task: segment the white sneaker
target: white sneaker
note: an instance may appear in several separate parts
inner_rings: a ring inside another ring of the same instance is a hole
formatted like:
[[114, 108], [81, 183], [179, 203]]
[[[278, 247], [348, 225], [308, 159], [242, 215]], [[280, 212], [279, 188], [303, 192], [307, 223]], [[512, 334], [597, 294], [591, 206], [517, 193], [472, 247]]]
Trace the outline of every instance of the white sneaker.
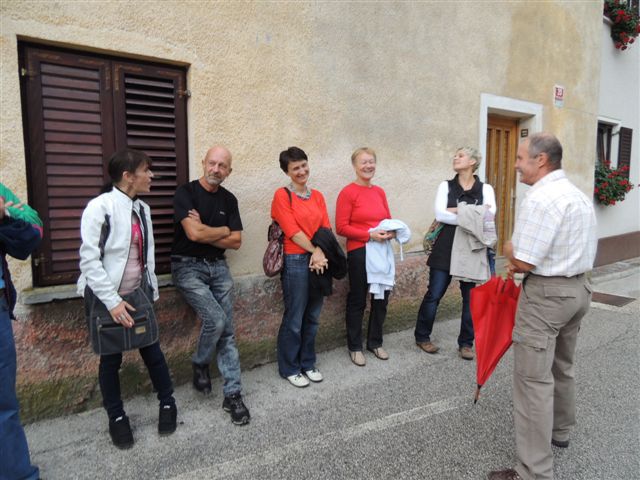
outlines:
[[311, 369], [313, 370], [309, 370], [304, 372], [307, 378], [313, 382], [320, 382], [323, 380], [323, 376], [319, 370], [316, 368]]
[[300, 373], [299, 374], [293, 375], [286, 377], [287, 379], [293, 386], [301, 388], [306, 387], [310, 384], [309, 380], [304, 376]]

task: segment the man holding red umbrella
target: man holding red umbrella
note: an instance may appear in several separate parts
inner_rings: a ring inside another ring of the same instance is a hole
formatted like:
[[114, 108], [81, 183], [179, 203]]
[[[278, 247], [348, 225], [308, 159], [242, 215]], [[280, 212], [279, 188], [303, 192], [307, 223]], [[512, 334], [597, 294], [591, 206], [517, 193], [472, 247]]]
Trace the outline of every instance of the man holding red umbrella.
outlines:
[[553, 478], [553, 459], [551, 445], [562, 448], [568, 447], [570, 430], [575, 423], [575, 397], [574, 360], [577, 336], [581, 320], [588, 310], [591, 298], [591, 290], [584, 273], [592, 269], [596, 250], [596, 224], [592, 201], [570, 182], [561, 168], [562, 146], [556, 137], [548, 133], [538, 133], [525, 140], [518, 148], [516, 167], [522, 183], [531, 186], [520, 206], [512, 240], [505, 245], [504, 253], [509, 261], [509, 274], [525, 273], [513, 332], [514, 352], [514, 376], [513, 397], [517, 455], [518, 460], [514, 469], [490, 472], [488, 478], [492, 480], [536, 480]]

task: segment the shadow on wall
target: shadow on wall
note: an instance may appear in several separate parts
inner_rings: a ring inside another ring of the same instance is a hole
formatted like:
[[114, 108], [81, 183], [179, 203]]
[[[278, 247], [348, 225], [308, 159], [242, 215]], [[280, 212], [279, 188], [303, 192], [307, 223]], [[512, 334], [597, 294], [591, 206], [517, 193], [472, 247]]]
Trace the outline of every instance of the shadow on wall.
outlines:
[[[21, 415], [24, 422], [87, 410], [101, 406], [101, 397], [97, 381], [98, 359], [89, 346], [82, 301], [74, 299], [34, 306], [14, 324], [18, 357], [18, 393], [21, 404]], [[235, 302], [234, 310], [237, 342], [244, 370], [276, 360], [276, 340], [283, 309], [279, 277], [269, 279], [262, 275], [248, 275], [236, 279]], [[201, 324], [174, 287], [161, 288], [160, 299], [156, 304], [162, 346], [175, 382], [179, 385], [191, 381], [191, 356]], [[391, 332], [413, 327], [419, 305], [426, 290], [427, 270], [424, 254], [409, 254], [403, 262], [397, 262], [397, 284], [391, 297], [385, 331]], [[324, 302], [317, 342], [317, 352], [346, 346], [344, 314], [348, 284], [346, 279], [334, 283], [335, 293]], [[126, 397], [151, 391], [150, 380], [137, 351], [125, 352], [121, 373], [122, 395]], [[457, 283], [453, 281], [450, 291], [441, 303], [439, 318], [450, 318], [459, 314], [460, 304]]]

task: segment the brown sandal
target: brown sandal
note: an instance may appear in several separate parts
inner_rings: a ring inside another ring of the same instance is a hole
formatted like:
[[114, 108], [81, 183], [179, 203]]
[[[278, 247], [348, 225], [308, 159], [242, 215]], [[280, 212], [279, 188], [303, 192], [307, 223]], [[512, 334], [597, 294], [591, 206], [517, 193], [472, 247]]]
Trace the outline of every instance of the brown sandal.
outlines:
[[383, 360], [388, 360], [389, 356], [387, 352], [381, 347], [376, 347], [378, 348], [368, 348], [368, 350], [372, 352], [378, 359]]
[[349, 351], [349, 354], [352, 362], [356, 365], [360, 367], [364, 367], [366, 364], [366, 360], [362, 351]]

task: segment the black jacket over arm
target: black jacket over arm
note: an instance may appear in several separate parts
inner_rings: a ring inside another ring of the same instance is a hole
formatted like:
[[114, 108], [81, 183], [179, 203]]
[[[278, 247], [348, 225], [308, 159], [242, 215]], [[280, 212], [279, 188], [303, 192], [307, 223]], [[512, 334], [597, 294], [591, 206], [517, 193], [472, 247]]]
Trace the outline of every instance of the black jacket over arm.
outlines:
[[311, 295], [317, 295], [328, 296], [333, 293], [332, 286], [332, 278], [341, 279], [345, 277], [347, 273], [347, 259], [334, 234], [329, 228], [321, 227], [314, 235], [311, 241], [313, 245], [321, 248], [328, 260], [328, 267], [323, 274], [317, 274], [314, 272], [310, 271], [310, 279], [309, 286]]

